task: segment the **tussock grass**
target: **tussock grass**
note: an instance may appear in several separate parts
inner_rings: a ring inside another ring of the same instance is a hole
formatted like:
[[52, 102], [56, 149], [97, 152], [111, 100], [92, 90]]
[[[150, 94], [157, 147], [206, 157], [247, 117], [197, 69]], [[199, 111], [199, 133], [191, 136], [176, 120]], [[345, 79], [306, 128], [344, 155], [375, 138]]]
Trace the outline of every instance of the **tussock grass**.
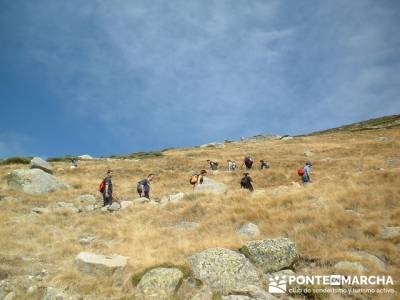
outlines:
[[[0, 279], [25, 274], [31, 275], [45, 267], [49, 272], [47, 284], [67, 288], [80, 294], [101, 297], [122, 296], [132, 292], [132, 277], [128, 277], [124, 289], [114, 289], [110, 278], [93, 278], [76, 271], [73, 264], [75, 256], [81, 251], [90, 251], [102, 254], [118, 254], [129, 257], [127, 274], [137, 274], [135, 283], [148, 268], [165, 265], [187, 267], [187, 256], [211, 247], [223, 247], [238, 249], [247, 239], [235, 233], [243, 223], [255, 222], [262, 232], [260, 238], [289, 237], [296, 242], [301, 258], [294, 268], [301, 274], [334, 274], [334, 263], [341, 260], [358, 261], [351, 252], [361, 250], [375, 255], [387, 264], [387, 270], [381, 271], [372, 264], [363, 262], [371, 274], [388, 274], [398, 280], [400, 276], [399, 240], [380, 238], [383, 226], [400, 226], [400, 184], [399, 167], [386, 165], [387, 159], [398, 157], [400, 131], [396, 129], [384, 130], [388, 142], [379, 142], [376, 138], [382, 135], [382, 131], [347, 133], [334, 133], [283, 140], [262, 140], [243, 143], [236, 142], [227, 144], [224, 149], [205, 148], [171, 149], [162, 152], [162, 156], [125, 157], [121, 159], [80, 161], [78, 169], [70, 170], [68, 162], [54, 162], [55, 175], [75, 188], [39, 196], [29, 195], [9, 189], [4, 180], [0, 182], [0, 199], [11, 195], [14, 200], [0, 200]], [[151, 172], [157, 174], [152, 187], [152, 197], [159, 198], [176, 191], [188, 193], [181, 202], [163, 208], [146, 205], [136, 205], [125, 211], [112, 214], [98, 211], [75, 214], [61, 212], [39, 215], [29, 213], [31, 207], [40, 206], [55, 209], [59, 201], [72, 202], [79, 207], [78, 195], [90, 193], [96, 195], [100, 204], [102, 199], [96, 190], [107, 169], [114, 169], [114, 196], [119, 199], [137, 199], [136, 182]], [[224, 170], [226, 159], [235, 159], [239, 165], [247, 152], [256, 159], [255, 168], [260, 158], [269, 161], [272, 169], [250, 171], [256, 189], [264, 189], [267, 193], [256, 197], [238, 188], [243, 169], [231, 174]], [[221, 170], [209, 173], [209, 177], [227, 184], [231, 190], [224, 195], [191, 194], [192, 188], [188, 181], [192, 173], [207, 167], [206, 159], [215, 159], [220, 162]], [[313, 183], [306, 187], [295, 187], [299, 181], [297, 170], [308, 158], [303, 155], [305, 150], [313, 151]], [[196, 229], [177, 230], [174, 225], [182, 221], [194, 221], [200, 223]], [[79, 238], [87, 235], [95, 235], [97, 239], [87, 246], [79, 245]], [[0, 178], [20, 165], [0, 165]], [[310, 267], [311, 261], [316, 267]]]

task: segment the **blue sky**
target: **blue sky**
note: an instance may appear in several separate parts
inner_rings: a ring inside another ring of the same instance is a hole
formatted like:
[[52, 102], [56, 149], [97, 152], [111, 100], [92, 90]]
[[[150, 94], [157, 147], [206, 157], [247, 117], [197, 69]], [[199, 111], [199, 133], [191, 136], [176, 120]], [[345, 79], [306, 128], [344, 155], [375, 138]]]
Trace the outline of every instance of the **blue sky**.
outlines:
[[160, 149], [173, 146], [187, 146], [262, 133], [300, 134], [378, 116], [400, 113], [400, 1], [341, 0], [331, 1], [206, 0], [188, 1], [72, 0], [68, 1], [54, 0], [0, 0], [0, 96], [2, 107], [0, 111], [0, 157], [19, 155], [55, 156], [69, 154], [101, 155]]

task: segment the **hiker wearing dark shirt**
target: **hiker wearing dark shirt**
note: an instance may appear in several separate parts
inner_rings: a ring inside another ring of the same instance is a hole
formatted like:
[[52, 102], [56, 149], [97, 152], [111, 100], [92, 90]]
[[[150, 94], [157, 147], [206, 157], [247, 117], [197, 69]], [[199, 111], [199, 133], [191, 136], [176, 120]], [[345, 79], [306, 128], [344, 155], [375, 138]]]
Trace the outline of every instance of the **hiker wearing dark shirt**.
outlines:
[[103, 206], [111, 205], [112, 203], [113, 184], [112, 181], [112, 171], [110, 170], [108, 170], [106, 174], [106, 176], [103, 180], [104, 184], [104, 189], [102, 193], [103, 195]]
[[245, 157], [243, 163], [241, 167], [243, 168], [243, 164], [244, 165], [246, 166], [246, 170], [250, 170], [251, 169], [253, 164], [253, 160], [250, 155], [249, 155]]
[[270, 168], [270, 167], [269, 163], [264, 161], [265, 160], [260, 160], [260, 167], [261, 169], [265, 169]]
[[249, 173], [243, 173], [244, 177], [241, 180], [240, 185], [241, 183], [241, 188], [246, 189], [247, 189], [251, 192], [253, 192], [254, 189], [252, 185], [252, 179], [249, 175]]
[[154, 174], [149, 174], [146, 178], [138, 182], [137, 190], [138, 192], [140, 197], [144, 197], [150, 199], [150, 195], [149, 197], [150, 191], [150, 184], [154, 177]]
[[207, 160], [208, 164], [209, 163], [211, 170], [216, 170], [218, 169], [218, 165], [219, 165], [217, 161], [215, 161]]

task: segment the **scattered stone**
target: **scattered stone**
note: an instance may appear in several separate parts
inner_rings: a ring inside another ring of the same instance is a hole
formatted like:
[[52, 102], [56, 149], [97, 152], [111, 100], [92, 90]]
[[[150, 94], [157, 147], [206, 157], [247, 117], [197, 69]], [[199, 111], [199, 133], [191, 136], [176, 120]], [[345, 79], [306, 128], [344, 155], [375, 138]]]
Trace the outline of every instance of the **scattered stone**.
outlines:
[[96, 238], [95, 236], [86, 236], [88, 237], [84, 237], [79, 240], [79, 243], [82, 245], [88, 245], [92, 243]]
[[51, 165], [51, 164], [44, 160], [39, 157], [34, 157], [30, 162], [30, 168], [33, 169], [40, 169], [50, 174], [53, 174], [53, 168]]
[[143, 197], [139, 198], [138, 198], [134, 200], [133, 199], [133, 203], [137, 203], [141, 204], [145, 203], [149, 203], [151, 201], [147, 198]]
[[376, 256], [369, 253], [365, 251], [355, 251], [352, 253], [355, 258], [357, 258], [361, 260], [367, 261], [373, 265], [381, 271], [385, 271], [386, 270], [386, 266], [385, 263]]
[[386, 137], [377, 137], [375, 140], [379, 142], [384, 142], [388, 141], [388, 138]]
[[86, 212], [90, 212], [95, 210], [97, 207], [98, 206], [94, 204], [90, 204], [88, 205], [87, 205], [81, 208], [82, 210], [82, 211]]
[[170, 203], [176, 203], [183, 199], [183, 198], [185, 195], [184, 193], [180, 192], [176, 192], [171, 194], [167, 196], [166, 196], [161, 199], [160, 203], [164, 205]]
[[400, 226], [398, 227], [386, 227], [383, 229], [382, 236], [383, 238], [388, 239], [396, 238], [400, 237]]
[[224, 143], [221, 143], [214, 142], [206, 144], [205, 144], [198, 146], [201, 148], [211, 147], [212, 148], [223, 148], [225, 147]]
[[117, 202], [112, 202], [112, 204], [107, 207], [107, 210], [110, 211], [117, 211], [121, 209], [121, 204]]
[[63, 212], [78, 213], [79, 211], [79, 209], [75, 207], [73, 203], [63, 202], [57, 202], [58, 210], [61, 210]]
[[241, 235], [249, 237], [255, 237], [259, 235], [260, 233], [260, 231], [257, 225], [253, 223], [248, 223], [241, 226], [238, 231], [238, 234]]
[[130, 201], [121, 201], [120, 206], [121, 204], [121, 208], [122, 210], [132, 206], [134, 205], [134, 202]]
[[52, 175], [43, 171], [39, 169], [17, 169], [8, 174], [6, 177], [7, 182], [10, 187], [20, 190], [30, 194], [42, 194], [55, 191], [61, 189], [69, 188], [67, 187], [69, 186], [65, 184]]
[[309, 157], [313, 156], [315, 154], [311, 151], [309, 150], [305, 150], [307, 151], [304, 151], [304, 156]]
[[33, 207], [35, 208], [31, 208], [31, 212], [33, 213], [42, 214], [48, 213], [51, 211], [47, 208], [41, 207]]
[[238, 290], [250, 285], [260, 285], [259, 277], [256, 269], [245, 256], [237, 252], [223, 248], [211, 248], [193, 255], [188, 258], [192, 268], [194, 278], [198, 279], [215, 291], [224, 293], [228, 293], [234, 290]]
[[175, 228], [180, 229], [194, 229], [198, 227], [199, 223], [195, 222], [194, 222], [183, 221], [175, 225]]
[[297, 256], [296, 247], [294, 242], [286, 238], [279, 238], [277, 239], [272, 239], [253, 241], [249, 241], [245, 243], [240, 250], [247, 257], [258, 267], [259, 267], [265, 272], [274, 272], [291, 266], [295, 260]]
[[194, 191], [197, 192], [208, 192], [221, 193], [225, 193], [227, 190], [227, 186], [223, 183], [218, 182], [207, 177], [204, 177], [203, 182], [204, 183], [196, 185]]
[[75, 259], [75, 265], [79, 271], [87, 274], [96, 276], [97, 275], [111, 275], [116, 271], [124, 269], [127, 264], [127, 258], [119, 255], [114, 255], [108, 256], [100, 255], [88, 252], [81, 252]]
[[360, 273], [364, 273], [366, 271], [364, 266], [362, 264], [354, 262], [344, 261], [340, 261], [334, 265], [334, 268], [340, 270], [348, 270], [355, 271]]
[[400, 166], [400, 159], [392, 158], [391, 159], [387, 159], [386, 163], [387, 163], [388, 166], [392, 167], [396, 167]]
[[79, 201], [82, 202], [96, 202], [96, 197], [94, 195], [88, 194], [84, 194], [79, 196]]
[[147, 272], [141, 279], [136, 288], [135, 299], [154, 300], [168, 300], [173, 299], [175, 293], [180, 284], [183, 277], [183, 273], [179, 269], [175, 268], [156, 268]]
[[92, 160], [93, 158], [93, 157], [87, 154], [83, 155], [78, 156], [79, 159], [84, 160]]

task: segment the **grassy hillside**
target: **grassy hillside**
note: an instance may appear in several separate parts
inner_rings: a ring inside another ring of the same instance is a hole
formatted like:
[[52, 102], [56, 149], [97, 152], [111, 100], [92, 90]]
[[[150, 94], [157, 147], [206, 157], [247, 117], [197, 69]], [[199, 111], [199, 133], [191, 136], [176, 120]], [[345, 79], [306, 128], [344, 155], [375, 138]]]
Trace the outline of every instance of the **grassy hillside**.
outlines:
[[[54, 162], [55, 175], [73, 188], [40, 196], [29, 195], [10, 189], [3, 179], [0, 186], [0, 279], [15, 278], [36, 274], [46, 268], [43, 284], [64, 288], [82, 295], [91, 295], [93, 300], [128, 296], [134, 288], [127, 274], [122, 290], [113, 286], [110, 278], [92, 278], [76, 271], [72, 262], [79, 251], [90, 251], [101, 254], [118, 254], [129, 257], [128, 274], [137, 274], [150, 267], [163, 264], [185, 265], [187, 255], [215, 246], [238, 249], [246, 239], [235, 233], [239, 226], [247, 222], [255, 222], [263, 234], [258, 238], [288, 237], [296, 242], [301, 257], [295, 266], [297, 274], [335, 274], [334, 264], [340, 260], [361, 261], [352, 253], [359, 250], [367, 251], [385, 262], [386, 270], [380, 270], [370, 262], [363, 262], [368, 268], [367, 273], [392, 275], [396, 283], [400, 280], [400, 239], [384, 239], [381, 234], [384, 226], [400, 226], [400, 152], [400, 129], [398, 125], [399, 116], [393, 116], [377, 123], [372, 120], [362, 126], [372, 130], [354, 130], [362, 125], [350, 125], [351, 135], [338, 129], [314, 135], [283, 140], [259, 140], [229, 143], [222, 149], [211, 148], [175, 149], [164, 151], [162, 156], [155, 155], [145, 158], [106, 159], [80, 162], [77, 170], [70, 170], [67, 162]], [[55, 208], [60, 201], [72, 202], [79, 206], [78, 196], [89, 193], [96, 195], [100, 201], [97, 189], [105, 171], [110, 168], [114, 170], [113, 182], [117, 199], [136, 199], [136, 182], [151, 172], [155, 173], [152, 196], [157, 199], [176, 191], [188, 193], [182, 202], [161, 207], [143, 204], [115, 213], [104, 213], [100, 211], [76, 213], [59, 210], [40, 215], [30, 213], [30, 209], [37, 206]], [[256, 190], [265, 190], [251, 194], [241, 190], [239, 184], [242, 172], [228, 173], [224, 168], [217, 172], [209, 173], [209, 177], [227, 184], [230, 190], [226, 195], [190, 194], [192, 188], [188, 182], [191, 173], [207, 167], [206, 159], [217, 160], [224, 166], [227, 159], [234, 159], [239, 163], [248, 152], [258, 161], [263, 158], [271, 163], [271, 169], [263, 170], [256, 169], [251, 172]], [[309, 158], [313, 163], [313, 183], [306, 187], [298, 186], [299, 178], [296, 171]], [[191, 230], [180, 230], [173, 227], [180, 221], [197, 221], [201, 226]], [[18, 164], [0, 165], [1, 177], [15, 169], [25, 166]], [[81, 245], [78, 239], [88, 235], [97, 236], [90, 245]], [[387, 129], [371, 129], [384, 123], [391, 124]], [[312, 152], [308, 158], [304, 154], [306, 149]]]
[[383, 117], [375, 118], [360, 122], [342, 126], [326, 130], [314, 132], [312, 135], [330, 133], [339, 132], [337, 131], [344, 132], [352, 132], [368, 130], [385, 129], [396, 128], [400, 128], [400, 115], [392, 115]]

